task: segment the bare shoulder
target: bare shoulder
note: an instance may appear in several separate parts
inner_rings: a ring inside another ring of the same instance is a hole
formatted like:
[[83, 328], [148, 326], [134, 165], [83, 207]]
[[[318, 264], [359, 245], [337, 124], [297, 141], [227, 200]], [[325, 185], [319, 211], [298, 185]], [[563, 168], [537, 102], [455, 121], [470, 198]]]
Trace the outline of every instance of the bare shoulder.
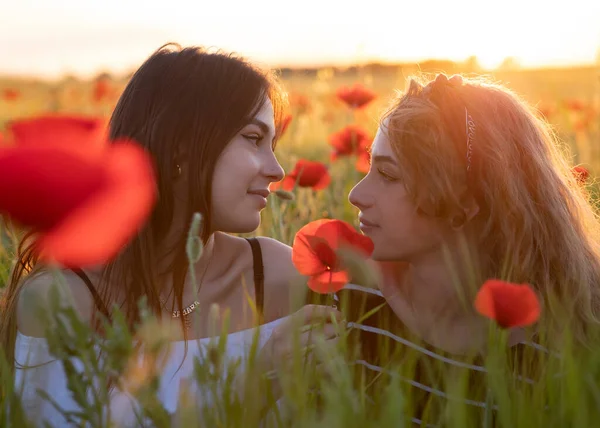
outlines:
[[[292, 300], [297, 301], [304, 298], [305, 287], [299, 285], [305, 284], [292, 263], [292, 251], [291, 247], [275, 239], [266, 237], [257, 237], [261, 250], [264, 275], [264, 313], [266, 323], [290, 314], [292, 308], [298, 306], [297, 304], [291, 305]], [[215, 233], [215, 247], [218, 248], [221, 268], [236, 274], [240, 271], [244, 271], [249, 281], [253, 279], [253, 257], [251, 247], [245, 238], [235, 236], [222, 233]], [[298, 293], [294, 293], [297, 289]]]
[[304, 286], [305, 282], [297, 271], [292, 261], [292, 248], [284, 243], [268, 237], [258, 237], [262, 252], [265, 278], [265, 317], [267, 321], [283, 317], [289, 314], [296, 305], [292, 303], [292, 299], [304, 298], [304, 294], [300, 292], [306, 291]]
[[[266, 237], [258, 237], [263, 257], [263, 263], [265, 268], [272, 280], [288, 280], [298, 273], [297, 272], [292, 262], [292, 248], [289, 246], [275, 239]], [[265, 273], [265, 281], [266, 277], [267, 273]]]
[[251, 268], [252, 264], [252, 258], [249, 245], [246, 239], [241, 237], [220, 232], [216, 232], [214, 235], [215, 243], [214, 247], [216, 252], [214, 257], [218, 258], [221, 268], [232, 269], [232, 268], [245, 270]]
[[70, 271], [63, 271], [63, 286], [58, 286], [57, 282], [51, 273], [47, 271], [41, 271], [25, 280], [17, 301], [17, 322], [18, 330], [26, 336], [41, 337], [45, 335], [45, 325], [38, 317], [39, 311], [48, 308], [52, 290], [56, 289], [60, 294], [60, 303], [66, 307], [70, 306], [75, 308], [81, 320], [89, 323], [94, 306], [94, 301], [87, 287], [77, 275]]

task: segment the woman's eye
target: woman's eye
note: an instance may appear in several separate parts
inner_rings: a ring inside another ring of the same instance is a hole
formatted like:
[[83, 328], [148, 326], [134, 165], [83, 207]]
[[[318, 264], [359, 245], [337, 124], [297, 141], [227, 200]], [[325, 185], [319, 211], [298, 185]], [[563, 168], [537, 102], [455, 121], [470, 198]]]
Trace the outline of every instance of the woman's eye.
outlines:
[[248, 140], [252, 141], [256, 144], [258, 144], [263, 138], [263, 136], [259, 134], [243, 134], [243, 137], [247, 139]]
[[378, 169], [379, 174], [386, 180], [389, 181], [396, 181], [396, 178], [393, 177], [388, 174], [383, 170], [382, 169]]

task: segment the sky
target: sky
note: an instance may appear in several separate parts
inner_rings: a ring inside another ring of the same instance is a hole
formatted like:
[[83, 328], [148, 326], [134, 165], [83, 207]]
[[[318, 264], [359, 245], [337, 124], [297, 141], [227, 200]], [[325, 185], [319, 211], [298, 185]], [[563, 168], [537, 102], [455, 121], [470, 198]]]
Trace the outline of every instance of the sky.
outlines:
[[19, 75], [55, 78], [68, 74], [86, 77], [105, 71], [120, 73], [133, 70], [156, 49], [166, 42], [174, 41], [184, 45], [200, 45], [234, 51], [258, 62], [273, 66], [345, 65], [372, 61], [393, 62], [444, 59], [461, 61], [475, 54], [484, 67], [497, 67], [505, 57], [514, 57], [525, 67], [589, 64], [597, 60], [600, 49], [600, 0], [543, 1], [537, 0], [505, 0], [501, 2], [484, 0], [344, 0], [244, 0], [0, 0], [0, 75]]

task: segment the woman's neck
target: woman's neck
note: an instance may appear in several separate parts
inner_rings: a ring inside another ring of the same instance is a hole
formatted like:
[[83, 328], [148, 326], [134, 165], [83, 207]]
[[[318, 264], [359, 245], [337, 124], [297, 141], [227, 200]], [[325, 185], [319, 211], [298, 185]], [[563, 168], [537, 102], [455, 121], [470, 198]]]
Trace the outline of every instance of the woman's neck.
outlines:
[[[216, 243], [215, 234], [211, 234], [206, 244], [202, 245], [202, 252], [200, 257], [189, 269], [184, 281], [182, 294], [184, 307], [196, 300], [199, 287], [201, 282], [206, 282], [209, 272], [214, 253], [218, 251]], [[165, 258], [160, 263], [162, 272], [167, 272], [162, 281], [163, 285], [160, 292], [166, 307], [171, 308], [176, 297], [174, 289], [172, 269], [168, 267], [173, 265], [175, 255]], [[195, 283], [190, 279], [195, 278]], [[193, 275], [189, 274], [193, 271]]]
[[[409, 263], [396, 292], [386, 298], [396, 314], [409, 329], [426, 342], [449, 353], [458, 354], [468, 354], [474, 352], [485, 352], [489, 329], [489, 321], [473, 310], [473, 299], [480, 285], [472, 265], [468, 263], [459, 263], [460, 257], [447, 257], [454, 255], [450, 252], [431, 254]], [[509, 344], [513, 345], [524, 340], [524, 332], [518, 329], [511, 332]]]

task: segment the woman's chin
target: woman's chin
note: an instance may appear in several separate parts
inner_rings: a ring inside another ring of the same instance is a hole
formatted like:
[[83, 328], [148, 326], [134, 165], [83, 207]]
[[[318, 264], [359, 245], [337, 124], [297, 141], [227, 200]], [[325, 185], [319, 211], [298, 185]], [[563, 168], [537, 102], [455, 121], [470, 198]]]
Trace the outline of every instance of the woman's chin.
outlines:
[[260, 213], [256, 213], [253, 217], [249, 215], [248, 217], [243, 220], [236, 222], [234, 229], [229, 232], [233, 233], [250, 233], [256, 231], [260, 225], [261, 222]]

